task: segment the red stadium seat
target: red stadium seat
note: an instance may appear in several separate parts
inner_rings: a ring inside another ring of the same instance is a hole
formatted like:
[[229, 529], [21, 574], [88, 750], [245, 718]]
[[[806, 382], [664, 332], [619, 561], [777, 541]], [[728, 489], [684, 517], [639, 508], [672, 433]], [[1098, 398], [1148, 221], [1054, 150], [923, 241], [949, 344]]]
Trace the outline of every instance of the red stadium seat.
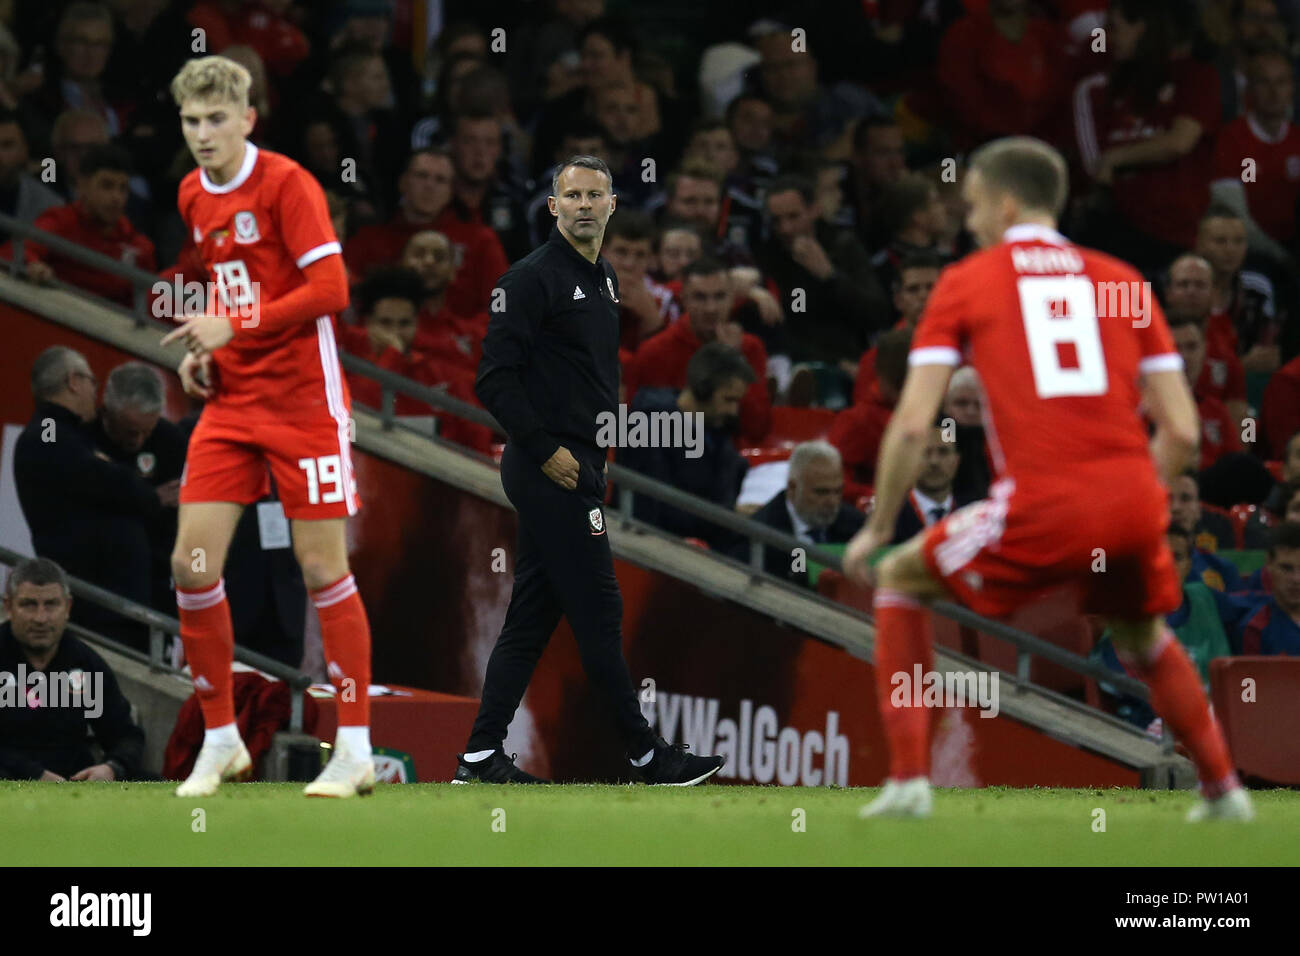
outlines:
[[1216, 715], [1222, 725], [1237, 768], [1244, 775], [1284, 786], [1300, 786], [1300, 738], [1293, 730], [1300, 725], [1300, 657], [1251, 656], [1216, 659], [1210, 662], [1211, 696]]
[[825, 437], [829, 432], [836, 413], [830, 409], [807, 407], [773, 406], [772, 411], [772, 419], [770, 431], [764, 440], [765, 447], [780, 447], [784, 445], [794, 445], [804, 441]]
[[703, 540], [695, 537], [687, 537], [683, 539], [685, 543], [706, 551], [711, 550], [710, 545]]

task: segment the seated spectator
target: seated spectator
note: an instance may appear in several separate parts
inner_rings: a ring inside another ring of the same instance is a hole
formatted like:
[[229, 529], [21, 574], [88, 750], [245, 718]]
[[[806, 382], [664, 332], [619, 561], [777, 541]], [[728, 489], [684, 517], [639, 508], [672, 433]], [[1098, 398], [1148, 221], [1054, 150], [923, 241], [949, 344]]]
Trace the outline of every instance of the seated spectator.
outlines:
[[723, 197], [723, 175], [721, 171], [697, 158], [686, 160], [667, 177], [662, 203], [650, 202], [650, 208], [659, 208], [659, 219], [661, 226], [673, 222], [687, 222], [696, 226], [704, 243], [704, 253], [723, 260], [729, 266], [754, 264], [754, 249], [745, 244], [750, 236], [745, 228], [739, 228], [733, 236], [729, 217], [732, 209]]
[[[1288, 249], [1296, 238], [1296, 205], [1300, 198], [1300, 177], [1293, 168], [1291, 157], [1300, 155], [1300, 128], [1293, 123], [1295, 81], [1292, 64], [1284, 51], [1273, 49], [1253, 54], [1247, 64], [1248, 109], [1242, 112], [1220, 132], [1216, 142], [1212, 188], [1214, 198], [1236, 210], [1244, 218], [1250, 249], [1284, 263], [1290, 256]], [[1247, 181], [1242, 174], [1251, 167], [1255, 174]]]
[[1235, 653], [1243, 655], [1281, 655], [1300, 656], [1300, 524], [1288, 520], [1277, 527], [1269, 545], [1267, 570], [1271, 580], [1272, 592], [1266, 595], [1238, 596], [1233, 600], [1246, 606], [1237, 620], [1232, 636]]
[[176, 615], [175, 596], [171, 581], [170, 555], [174, 547], [177, 529], [179, 488], [187, 451], [187, 436], [178, 426], [162, 417], [165, 399], [164, 380], [155, 368], [142, 362], [127, 362], [113, 369], [106, 380], [102, 405], [91, 429], [96, 450], [128, 470], [155, 489], [161, 506], [156, 520], [148, 528], [151, 547], [151, 574], [152, 606], [164, 614]]
[[873, 485], [880, 444], [905, 380], [912, 332], [904, 329], [895, 329], [884, 334], [878, 339], [875, 361], [876, 378], [870, 389], [867, 401], [856, 403], [835, 416], [827, 440], [841, 453], [847, 482], [863, 485]]
[[1182, 586], [1182, 602], [1180, 607], [1166, 616], [1166, 622], [1185, 649], [1200, 674], [1204, 687], [1209, 690], [1209, 664], [1214, 658], [1229, 656], [1231, 651], [1224, 625], [1225, 609], [1221, 608], [1221, 592], [1210, 588], [1202, 582], [1190, 578], [1194, 550], [1193, 534], [1180, 525], [1174, 524], [1169, 529], [1166, 536]]
[[1267, 550], [1274, 528], [1283, 521], [1290, 521], [1300, 523], [1300, 477], [1285, 482], [1281, 486], [1282, 509], [1279, 518], [1274, 518], [1270, 512], [1262, 508], [1256, 510], [1249, 518], [1244, 528], [1244, 545], [1247, 550]]
[[1271, 374], [1261, 402], [1261, 426], [1272, 459], [1282, 460], [1287, 459], [1287, 446], [1300, 431], [1300, 354]]
[[[1191, 534], [1177, 525], [1172, 525], [1166, 537], [1182, 587], [1182, 602], [1178, 608], [1165, 616], [1166, 624], [1184, 647], [1200, 675], [1204, 688], [1209, 689], [1209, 668], [1211, 660], [1232, 655], [1226, 624], [1232, 622], [1239, 613], [1232, 599], [1194, 579], [1191, 569], [1194, 551]], [[1142, 728], [1148, 727], [1156, 717], [1147, 702], [1139, 698], [1116, 694], [1104, 682], [1100, 686], [1104, 692], [1118, 697], [1116, 708], [1117, 715]], [[1107, 630], [1089, 657], [1122, 674], [1126, 669], [1118, 656]]]
[[[96, 451], [93, 434], [87, 426], [95, 417], [97, 381], [83, 355], [71, 349], [57, 345], [42, 352], [33, 363], [31, 379], [36, 411], [19, 436], [14, 450], [14, 478], [19, 501], [37, 555], [55, 560], [71, 574], [146, 607], [151, 603], [149, 529], [156, 527], [162, 507], [159, 492], [130, 469], [109, 460], [105, 454]], [[144, 651], [149, 646], [146, 628], [83, 600], [74, 613], [75, 622]]]
[[1183, 531], [1192, 536], [1192, 548], [1189, 568], [1183, 580], [1201, 582], [1216, 592], [1231, 593], [1243, 589], [1243, 583], [1235, 565], [1218, 554], [1220, 547], [1233, 548], [1234, 535], [1230, 521], [1217, 514], [1204, 510], [1201, 503], [1196, 473], [1190, 468], [1173, 480], [1170, 491], [1170, 527]]
[[891, 116], [872, 116], [859, 121], [854, 128], [850, 161], [850, 174], [846, 184], [846, 192], [856, 225], [856, 235], [866, 249], [878, 249], [888, 240], [878, 214], [881, 197], [886, 187], [895, 182], [907, 171], [904, 133], [897, 121]]
[[923, 254], [937, 255], [938, 244], [947, 230], [947, 211], [935, 183], [921, 173], [908, 173], [884, 190], [879, 213], [888, 241], [871, 259], [881, 288], [893, 291], [900, 273], [901, 263], [907, 258]]
[[1065, 102], [1071, 71], [1066, 63], [1067, 35], [1060, 22], [1023, 0], [990, 0], [985, 10], [973, 11], [952, 23], [942, 37], [938, 53], [937, 81], [948, 111], [958, 149], [964, 151], [990, 139], [1013, 134], [1041, 135], [1057, 131], [1052, 125]]
[[[46, 211], [35, 220], [34, 226], [129, 265], [148, 271], [157, 269], [153, 242], [136, 230], [125, 214], [129, 190], [130, 160], [125, 151], [117, 146], [103, 146], [90, 150], [82, 162], [75, 202]], [[60, 255], [33, 241], [24, 245], [29, 275], [40, 283], [56, 278], [123, 305], [130, 306], [134, 303], [134, 284], [129, 280]]]
[[[347, 210], [349, 224], [358, 226], [373, 223], [379, 216], [378, 207], [382, 202], [382, 191], [377, 183], [359, 173], [344, 180], [338, 175], [344, 156], [341, 144], [346, 137], [338, 125], [341, 120], [319, 117], [308, 120], [297, 132], [296, 148], [292, 153], [319, 182], [327, 185], [326, 197], [337, 196], [343, 209]], [[342, 242], [346, 243], [348, 233], [336, 225], [336, 234]]]
[[769, 180], [777, 174], [779, 165], [772, 151], [774, 124], [774, 114], [771, 104], [760, 95], [742, 92], [728, 103], [723, 118], [731, 134], [739, 159], [732, 175], [747, 194], [759, 196]]
[[946, 428], [941, 424], [936, 424], [923, 452], [921, 472], [905, 501], [906, 506], [900, 509], [891, 544], [901, 544], [941, 520], [957, 508], [969, 503], [972, 499], [954, 494], [954, 484], [961, 458], [955, 441], [946, 436]]
[[957, 450], [961, 459], [954, 482], [954, 493], [970, 501], [986, 498], [993, 471], [989, 456], [982, 415], [983, 400], [981, 386], [978, 375], [972, 366], [962, 366], [957, 369], [950, 378], [942, 410], [943, 420], [951, 419], [955, 427]]
[[793, 362], [823, 362], [843, 368], [850, 379], [856, 372], [856, 361], [866, 347], [870, 335], [887, 323], [890, 307], [874, 273], [868, 253], [850, 231], [837, 231], [816, 218], [812, 183], [803, 177], [781, 176], [771, 183], [765, 198], [772, 236], [758, 254], [760, 268], [780, 289], [782, 302], [793, 303], [797, 290], [803, 293], [800, 301], [788, 309], [788, 321], [776, 326], [751, 329], [764, 338], [770, 354], [788, 355]]
[[1189, 253], [1176, 258], [1167, 270], [1165, 296], [1166, 312], [1171, 322], [1176, 317], [1188, 315], [1196, 319], [1206, 340], [1206, 354], [1202, 371], [1195, 384], [1196, 394], [1213, 396], [1223, 402], [1232, 421], [1242, 421], [1247, 415], [1245, 372], [1234, 348], [1221, 337], [1210, 337], [1208, 325], [1212, 309], [1213, 285], [1213, 268], [1204, 257]]
[[[827, 442], [818, 440], [803, 443], [795, 447], [790, 457], [787, 487], [752, 515], [753, 520], [791, 535], [811, 545], [847, 543], [866, 522], [863, 514], [843, 501], [843, 466], [838, 451]], [[796, 561], [794, 556], [772, 547], [765, 547], [764, 570], [770, 574], [807, 587], [806, 558]], [[740, 560], [748, 561], [748, 545], [733, 555]]]
[[1170, 317], [1169, 324], [1174, 343], [1183, 359], [1185, 375], [1196, 399], [1198, 415], [1201, 425], [1199, 469], [1210, 468], [1222, 455], [1241, 451], [1240, 423], [1231, 421], [1225, 404], [1211, 394], [1197, 391], [1197, 384], [1200, 379], [1205, 359], [1206, 343], [1199, 323], [1191, 315], [1175, 315]]
[[104, 4], [77, 0], [64, 7], [55, 32], [52, 58], [45, 64], [43, 84], [24, 97], [20, 108], [34, 125], [28, 127], [35, 132], [33, 143], [39, 155], [48, 155], [50, 140], [50, 122], [68, 108], [89, 110], [103, 119], [111, 138], [123, 132], [123, 111], [110, 102], [103, 80], [115, 34], [112, 14]]
[[[679, 393], [671, 389], [640, 389], [630, 410], [652, 414], [665, 412], [693, 416], [704, 425], [699, 457], [687, 457], [684, 447], [642, 447], [618, 449], [618, 461], [627, 467], [729, 510], [734, 508], [747, 466], [732, 440], [745, 390], [754, 380], [754, 371], [740, 351], [716, 341], [702, 346], [688, 363], [686, 386]], [[678, 536], [701, 538], [714, 550], [732, 554], [744, 537], [645, 495], [635, 495], [633, 517]]]
[[297, 108], [305, 120], [326, 120], [339, 138], [339, 148], [343, 156], [353, 160], [355, 177], [371, 185], [386, 211], [392, 208], [392, 185], [401, 173], [401, 163], [407, 152], [407, 129], [392, 108], [392, 92], [385, 62], [381, 55], [363, 47], [347, 47], [337, 51], [330, 58], [326, 88]]
[[446, 292], [455, 276], [454, 250], [449, 240], [439, 232], [428, 230], [414, 234], [404, 249], [401, 264], [418, 275], [422, 280], [424, 294], [418, 319], [417, 331], [413, 346], [416, 350], [465, 369], [471, 373], [476, 372], [487, 324], [487, 312], [471, 317], [457, 315], [446, 306]]
[[601, 89], [635, 84], [638, 80], [632, 64], [637, 45], [637, 38], [631, 29], [621, 22], [602, 17], [584, 24], [576, 41], [582, 57], [582, 66], [576, 75], [579, 85], [549, 99], [538, 110], [533, 137], [533, 170], [539, 171], [552, 161], [558, 144], [565, 131], [576, 117], [595, 118], [595, 96]]
[[266, 63], [268, 69], [277, 76], [288, 76], [310, 54], [310, 41], [286, 14], [289, 3], [254, 3], [234, 4], [200, 0], [190, 8], [187, 19], [194, 28], [205, 31], [210, 49], [222, 50], [231, 43], [247, 44], [253, 47]]
[[447, 147], [454, 166], [453, 198], [446, 212], [462, 223], [485, 225], [494, 230], [502, 245], [508, 261], [515, 261], [533, 251], [528, 242], [528, 226], [525, 214], [525, 183], [512, 180], [503, 174], [503, 118], [486, 103], [476, 105], [468, 103], [463, 111], [452, 115]]
[[738, 174], [740, 157], [733, 134], [724, 120], [717, 118], [705, 118], [695, 123], [682, 160], [697, 159], [719, 171], [723, 177], [723, 215], [727, 223], [726, 230], [727, 238], [735, 244], [751, 250], [757, 247], [761, 239], [763, 211], [758, 192], [750, 181]]
[[1285, 510], [1283, 484], [1300, 478], [1300, 431], [1293, 433], [1283, 450], [1281, 482], [1274, 486], [1262, 504], [1262, 508], [1276, 517], [1281, 517]]
[[644, 341], [680, 317], [680, 310], [670, 289], [650, 278], [647, 271], [651, 259], [655, 228], [649, 215], [636, 209], [619, 208], [608, 223], [600, 252], [615, 269], [618, 280], [621, 329], [620, 342], [622, 347], [634, 351]]
[[1206, 510], [1202, 507], [1196, 473], [1193, 469], [1187, 469], [1170, 483], [1170, 507], [1172, 524], [1191, 535], [1196, 549], [1212, 553], [1221, 550], [1232, 550], [1235, 546], [1235, 533], [1231, 520], [1222, 514]]
[[704, 255], [704, 245], [699, 228], [692, 223], [681, 221], [664, 223], [658, 231], [654, 249], [656, 268], [652, 270], [654, 277], [680, 296], [682, 273], [687, 265]]
[[718, 259], [706, 258], [695, 262], [686, 268], [683, 293], [686, 311], [662, 332], [643, 343], [628, 361], [623, 373], [627, 397], [634, 400], [639, 389], [647, 387], [679, 389], [687, 384], [689, 364], [702, 345], [717, 341], [739, 350], [749, 364], [753, 376], [740, 404], [740, 433], [750, 441], [761, 441], [769, 431], [771, 422], [771, 404], [766, 380], [767, 358], [761, 341], [755, 336], [741, 331], [740, 326], [728, 319], [734, 297], [728, 271]]
[[87, 153], [95, 147], [111, 145], [112, 139], [102, 115], [88, 109], [68, 108], [58, 115], [53, 124], [50, 143], [52, 156], [58, 175], [51, 185], [69, 202], [76, 199], [75, 187], [81, 176], [81, 164]]
[[[128, 780], [141, 774], [144, 751], [144, 733], [132, 720], [130, 704], [105, 660], [82, 640], [65, 632], [73, 602], [65, 572], [48, 557], [22, 560], [11, 571], [6, 582], [3, 604], [8, 620], [0, 626], [0, 778], [54, 782]], [[16, 701], [20, 693], [27, 698], [22, 705]]]
[[[473, 373], [412, 349], [424, 287], [417, 273], [399, 266], [375, 271], [360, 287], [357, 304], [363, 323], [362, 327], [346, 326], [341, 329], [341, 340], [344, 349], [380, 367], [426, 386], [443, 389], [451, 396], [478, 405], [473, 393]], [[405, 416], [433, 415], [440, 421], [440, 433], [449, 440], [486, 452], [491, 446], [491, 431], [446, 412], [436, 410], [427, 403], [400, 393], [395, 396], [394, 414]], [[382, 409], [382, 385], [374, 379], [349, 371], [346, 375], [350, 392], [354, 400], [372, 409]]]
[[812, 148], [832, 159], [843, 159], [851, 149], [853, 122], [882, 111], [880, 101], [862, 84], [844, 81], [830, 85], [820, 81], [817, 55], [810, 45], [798, 50], [792, 46], [790, 26], [769, 20], [764, 22], [753, 43], [761, 56], [758, 72], [764, 98], [773, 106], [774, 140], [777, 148], [789, 150]]
[[[914, 331], [944, 264], [939, 256], [927, 252], [910, 255], [899, 262], [891, 289], [894, 306], [899, 318], [893, 328]], [[874, 346], [865, 352], [859, 360], [853, 393], [853, 402], [865, 401], [875, 377], [875, 358], [876, 350]]]
[[1080, 80], [1073, 94], [1075, 136], [1083, 169], [1099, 186], [1108, 187], [1110, 200], [1106, 215], [1098, 224], [1098, 234], [1084, 240], [1134, 264], [1150, 276], [1195, 242], [1197, 223], [1208, 202], [1214, 139], [1221, 122], [1218, 78], [1213, 66], [1180, 50], [1182, 13], [1175, 13], [1171, 4], [1139, 0], [1112, 0], [1107, 25], [1108, 48], [1103, 69]]
[[1228, 352], [1239, 355], [1245, 372], [1271, 373], [1280, 365], [1279, 336], [1285, 314], [1279, 309], [1274, 283], [1264, 271], [1247, 267], [1247, 235], [1245, 222], [1237, 212], [1221, 204], [1213, 204], [1206, 211], [1200, 222], [1196, 238], [1195, 252], [1207, 260], [1213, 268], [1213, 288], [1212, 309], [1207, 328], [1207, 339], [1216, 354]]
[[29, 152], [26, 134], [17, 113], [10, 109], [0, 110], [0, 211], [29, 225], [44, 212], [63, 204], [62, 196], [28, 172]]
[[456, 276], [446, 291], [446, 304], [454, 313], [464, 316], [476, 315], [488, 309], [493, 287], [509, 265], [500, 241], [492, 229], [482, 224], [462, 222], [449, 211], [454, 171], [451, 159], [446, 150], [428, 149], [412, 153], [399, 180], [400, 203], [398, 212], [388, 223], [363, 227], [344, 246], [344, 256], [353, 275], [362, 279], [374, 268], [399, 262], [406, 244], [415, 233], [431, 229], [442, 233], [452, 242], [457, 264]]
[[664, 127], [660, 110], [660, 95], [650, 83], [637, 81], [600, 86], [593, 92], [594, 118], [606, 134], [611, 170], [615, 181], [623, 183], [620, 192], [621, 201], [628, 207], [648, 208], [655, 199], [656, 183], [642, 178], [642, 159], [647, 156], [667, 157], [676, 154], [667, 144], [669, 138], [676, 140], [680, 134]]

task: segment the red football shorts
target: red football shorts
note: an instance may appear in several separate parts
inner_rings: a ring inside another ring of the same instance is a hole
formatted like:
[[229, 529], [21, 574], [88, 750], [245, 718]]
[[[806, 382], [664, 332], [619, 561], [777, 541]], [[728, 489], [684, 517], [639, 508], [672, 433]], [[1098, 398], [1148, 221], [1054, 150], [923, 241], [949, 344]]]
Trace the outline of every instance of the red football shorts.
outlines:
[[1163, 489], [1139, 480], [1093, 488], [1089, 494], [1077, 488], [1051, 499], [1031, 500], [1015, 491], [1014, 482], [1006, 478], [993, 484], [989, 498], [957, 509], [923, 533], [922, 556], [932, 577], [942, 582], [956, 600], [982, 616], [1003, 618], [1045, 592], [1064, 584], [1076, 587], [1082, 612], [1125, 620], [1167, 614], [1182, 603], [1181, 585], [1164, 535], [1168, 522]]
[[247, 505], [269, 494], [272, 475], [287, 518], [313, 520], [345, 517], [356, 513], [360, 505], [350, 452], [349, 422], [324, 415], [289, 422], [251, 413], [245, 409], [229, 412], [211, 404], [204, 409], [190, 440], [180, 490], [180, 503], [228, 501]]

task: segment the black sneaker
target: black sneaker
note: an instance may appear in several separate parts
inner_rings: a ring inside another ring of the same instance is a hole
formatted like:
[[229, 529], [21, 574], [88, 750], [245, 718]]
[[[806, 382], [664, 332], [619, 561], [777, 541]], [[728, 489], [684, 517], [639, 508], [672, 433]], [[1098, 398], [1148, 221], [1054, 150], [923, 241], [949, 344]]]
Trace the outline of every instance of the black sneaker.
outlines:
[[494, 750], [490, 756], [480, 761], [467, 762], [462, 754], [458, 754], [458, 768], [451, 783], [464, 784], [476, 782], [500, 784], [504, 783], [525, 784], [544, 784], [549, 782], [518, 769], [514, 764], [517, 754], [506, 757], [503, 751]]
[[643, 767], [633, 766], [633, 770], [648, 785], [691, 786], [701, 783], [719, 771], [725, 762], [725, 758], [716, 756], [706, 756], [687, 754], [688, 744], [668, 745], [660, 736], [654, 746], [654, 757]]

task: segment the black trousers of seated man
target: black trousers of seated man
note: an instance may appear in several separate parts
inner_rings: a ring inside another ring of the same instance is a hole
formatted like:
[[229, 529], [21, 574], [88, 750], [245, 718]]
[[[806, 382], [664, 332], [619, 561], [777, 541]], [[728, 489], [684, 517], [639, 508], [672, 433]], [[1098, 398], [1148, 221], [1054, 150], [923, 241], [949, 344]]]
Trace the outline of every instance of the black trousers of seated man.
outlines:
[[637, 695], [622, 652], [622, 604], [603, 516], [603, 457], [569, 448], [581, 464], [578, 488], [571, 492], [552, 481], [526, 453], [507, 443], [501, 462], [502, 487], [519, 514], [513, 590], [504, 623], [487, 665], [480, 707], [467, 747], [467, 753], [500, 748], [539, 659], [562, 615], [567, 618], [576, 638], [583, 666], [589, 681], [608, 704], [630, 755], [648, 754], [657, 739], [640, 711]]

